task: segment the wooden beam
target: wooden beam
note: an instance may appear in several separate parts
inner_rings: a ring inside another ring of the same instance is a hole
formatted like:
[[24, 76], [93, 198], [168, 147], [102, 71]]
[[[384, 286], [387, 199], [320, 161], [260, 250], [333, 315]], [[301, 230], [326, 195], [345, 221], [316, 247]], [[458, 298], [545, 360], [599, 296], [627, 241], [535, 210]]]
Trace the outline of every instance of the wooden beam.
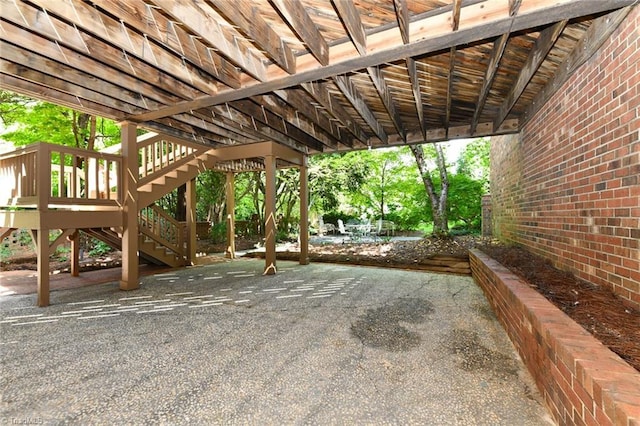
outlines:
[[398, 27], [404, 44], [408, 44], [410, 40], [409, 35], [409, 12], [406, 0], [395, 0], [393, 1], [396, 14], [396, 18], [398, 23]]
[[207, 5], [203, 8], [193, 2], [186, 0], [152, 0], [155, 5], [159, 6], [162, 10], [216, 49], [221, 54], [225, 56], [253, 78], [262, 81], [266, 81], [266, 66], [255, 54], [238, 43], [231, 31], [220, 25], [216, 16], [208, 10]]
[[272, 129], [291, 138], [299, 143], [319, 152], [323, 152], [323, 146], [320, 141], [304, 132], [302, 130], [286, 121], [281, 117], [275, 114], [268, 109], [261, 106], [250, 100], [245, 99], [227, 103], [230, 107], [250, 116], [253, 120], [261, 122]]
[[459, 27], [460, 21], [461, 8], [462, 4], [462, 0], [453, 0], [452, 22], [451, 27], [452, 25], [452, 31], [457, 31]]
[[271, 4], [276, 8], [285, 19], [290, 27], [318, 61], [323, 66], [328, 65], [329, 61], [329, 47], [316, 25], [308, 14], [302, 2], [298, 0], [270, 0]]
[[370, 77], [391, 120], [399, 134], [403, 139], [406, 137], [403, 123], [395, 107], [392, 95], [387, 85], [381, 70], [378, 66], [374, 67], [368, 67], [367, 71]]
[[[89, 35], [62, 21], [50, 16], [48, 20], [43, 23], [42, 12], [31, 6], [18, 2], [3, 6], [2, 17], [5, 21], [0, 21], [0, 30], [9, 42], [13, 40], [14, 35], [20, 37], [15, 44], [34, 52], [38, 52], [62, 63], [73, 65], [79, 61], [88, 60], [85, 67], [97, 73], [99, 67], [108, 68], [105, 63], [117, 70], [121, 71], [121, 75], [129, 75], [140, 81], [156, 87], [155, 91], [167, 94], [163, 88], [166, 84], [172, 88], [172, 92], [184, 99], [191, 99], [202, 96], [202, 92], [143, 61]], [[108, 78], [107, 81], [122, 81], [122, 87], [131, 87], [126, 80]], [[15, 34], [17, 29], [25, 24], [31, 31], [22, 30], [21, 34]], [[56, 47], [60, 50], [57, 57], [51, 56], [51, 49]], [[39, 29], [37, 35], [32, 33], [35, 28]], [[26, 32], [32, 36], [24, 36]], [[100, 65], [94, 66], [93, 61]]]
[[458, 31], [453, 32], [450, 25], [442, 14], [432, 15], [410, 23], [410, 43], [404, 45], [396, 27], [367, 36], [367, 43], [371, 52], [364, 56], [347, 53], [354, 47], [341, 44], [330, 48], [330, 65], [318, 68], [316, 59], [305, 60], [304, 55], [298, 58], [296, 75], [284, 75], [276, 69], [269, 67], [269, 80], [262, 82], [246, 82], [242, 88], [233, 90], [221, 90], [216, 96], [205, 96], [191, 101], [187, 101], [156, 111], [130, 117], [133, 120], [144, 121], [193, 109], [219, 104], [300, 84], [323, 79], [373, 66], [448, 49], [455, 46], [493, 38], [510, 31], [516, 32], [525, 29], [549, 24], [562, 19], [568, 19], [620, 8], [633, 4], [635, 0], [539, 0], [534, 3], [530, 3], [526, 9], [511, 18], [507, 2], [485, 2], [463, 5], [461, 9], [461, 19]]
[[[75, 69], [44, 58], [36, 61], [36, 56], [13, 45], [0, 41], [0, 47], [3, 57], [0, 61], [0, 72], [9, 75], [19, 75], [21, 79], [34, 82], [54, 90], [65, 93], [71, 93], [78, 97], [80, 102], [85, 99], [97, 104], [103, 105], [118, 115], [125, 113], [131, 114], [144, 111], [146, 104], [140, 97], [133, 93], [106, 82], [101, 85], [102, 93], [95, 92], [82, 86], [92, 77]], [[52, 72], [57, 75], [63, 75], [69, 80], [63, 80], [50, 74]], [[152, 105], [157, 108], [162, 105], [153, 101]], [[28, 64], [38, 67], [37, 69], [28, 68]]]
[[426, 137], [426, 131], [427, 127], [425, 118], [424, 113], [424, 108], [423, 104], [422, 97], [418, 75], [417, 76], [416, 61], [412, 58], [407, 58], [406, 61], [408, 75], [410, 80], [416, 108], [417, 113], [421, 130], [424, 137]]
[[300, 113], [329, 133], [343, 145], [353, 147], [353, 136], [350, 137], [348, 131], [341, 131], [340, 127], [335, 125], [334, 122], [329, 119], [328, 115], [321, 112], [320, 108], [314, 106], [311, 97], [304, 90], [296, 88], [292, 88], [285, 90], [280, 90], [273, 92], [279, 97], [294, 108]]
[[292, 51], [284, 41], [261, 16], [260, 11], [253, 6], [251, 1], [247, 0], [210, 0], [208, 1], [231, 22], [239, 28], [241, 32], [251, 38], [256, 45], [266, 52], [266, 53], [273, 61], [290, 74], [295, 73], [296, 67], [295, 57]]
[[303, 115], [279, 98], [272, 95], [260, 95], [251, 98], [255, 103], [281, 117], [288, 123], [300, 129], [311, 137], [316, 139], [328, 148], [335, 149], [340, 141], [336, 139], [330, 134], [322, 128], [316, 126], [314, 122], [309, 120]]
[[497, 116], [494, 121], [494, 128], [499, 128], [502, 123], [506, 118], [513, 107], [524, 91], [530, 80], [541, 65], [549, 52], [564, 29], [568, 20], [563, 20], [552, 25], [542, 30], [535, 44], [530, 52], [526, 62], [512, 88], [500, 108]]
[[522, 126], [532, 118], [561, 86], [565, 83], [574, 72], [592, 56], [596, 53], [603, 44], [609, 39], [611, 35], [616, 29], [625, 19], [631, 11], [632, 7], [627, 7], [599, 17], [595, 19], [580, 41], [576, 45], [573, 50], [558, 67], [556, 72], [534, 99], [523, 115], [521, 125]]
[[360, 94], [356, 87], [348, 76], [342, 75], [333, 78], [333, 80], [337, 86], [358, 113], [365, 121], [377, 136], [383, 143], [387, 143], [388, 137], [383, 128]]
[[[185, 64], [180, 57], [172, 54], [156, 44], [151, 42], [138, 33], [86, 3], [40, 0], [34, 0], [33, 3], [48, 11], [47, 16], [51, 14], [61, 17], [70, 22], [74, 22], [74, 26], [105, 40], [132, 55], [188, 83], [210, 95], [217, 94], [218, 86], [210, 79], [204, 78], [198, 69], [189, 64]], [[35, 28], [41, 26], [41, 22], [35, 21]], [[56, 38], [63, 44], [67, 41]], [[3, 5], [3, 16], [5, 7]]]
[[352, 0], [331, 0], [331, 1], [338, 16], [342, 22], [350, 38], [360, 55], [366, 55], [367, 46], [366, 48], [367, 39], [366, 34], [360, 18], [360, 15]]
[[234, 109], [225, 104], [225, 105], [213, 107], [212, 112], [217, 118], [223, 120], [227, 125], [234, 126], [241, 131], [251, 135], [263, 141], [268, 140], [276, 141], [301, 152], [307, 152], [307, 147], [299, 143], [291, 137], [273, 129], [260, 121], [255, 119], [248, 115]]
[[453, 83], [454, 71], [455, 67], [456, 47], [450, 48], [449, 71], [448, 69], [447, 86], [446, 108], [445, 117], [444, 128], [447, 129], [447, 139], [448, 137], [448, 129], [450, 125], [450, 119], [451, 115]]
[[500, 61], [502, 57], [509, 39], [509, 34], [505, 33], [498, 38], [493, 44], [492, 52], [484, 76], [482, 88], [481, 88], [472, 120], [471, 128], [472, 133], [475, 132], [480, 116], [483, 110], [491, 88], [498, 70]]
[[[484, 109], [488, 95], [493, 84], [501, 60], [507, 45], [511, 32], [511, 28], [507, 32], [503, 34], [494, 41], [492, 51], [484, 77], [483, 82], [472, 120], [471, 129], [471, 133], [474, 133], [478, 123], [481, 114]], [[521, 4], [521, 0], [509, 0], [509, 15], [514, 17], [517, 13]]]
[[185, 57], [188, 61], [201, 68], [223, 83], [233, 88], [240, 88], [240, 72], [234, 65], [216, 53], [209, 47], [196, 38], [187, 33], [181, 26], [171, 21], [157, 9], [143, 2], [133, 1], [94, 0], [93, 3], [97, 6], [122, 20], [142, 32], [148, 37], [160, 44], [165, 44]]
[[352, 119], [350, 115], [340, 104], [328, 90], [327, 83], [314, 82], [301, 85], [304, 90], [323, 108], [327, 111], [359, 140], [364, 145], [365, 145], [370, 136], [363, 130], [359, 124]]

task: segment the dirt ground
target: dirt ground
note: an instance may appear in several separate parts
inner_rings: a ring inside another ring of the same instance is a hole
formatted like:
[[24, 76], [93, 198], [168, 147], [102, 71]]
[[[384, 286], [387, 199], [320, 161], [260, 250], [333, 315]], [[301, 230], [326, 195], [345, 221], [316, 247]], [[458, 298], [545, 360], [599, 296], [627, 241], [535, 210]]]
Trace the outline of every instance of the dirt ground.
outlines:
[[[414, 241], [395, 241], [372, 243], [310, 245], [310, 256], [313, 261], [346, 262], [357, 257], [359, 261], [384, 267], [395, 264], [408, 268], [428, 258], [438, 255], [461, 257], [468, 256], [468, 248], [479, 248], [507, 267], [513, 272], [528, 282], [531, 287], [539, 292], [632, 366], [640, 372], [640, 311], [625, 306], [620, 299], [607, 289], [596, 286], [577, 279], [570, 274], [556, 269], [547, 261], [528, 252], [521, 248], [504, 246], [489, 240], [466, 236], [447, 239], [425, 238]], [[112, 253], [101, 258], [84, 260], [82, 270], [89, 270], [119, 266], [119, 253]], [[3, 259], [0, 270], [35, 269], [35, 258], [27, 256], [21, 258]], [[198, 253], [223, 253], [225, 246], [199, 241]], [[237, 251], [255, 248], [255, 240], [236, 240]], [[52, 259], [51, 269], [63, 272], [69, 269], [69, 261], [56, 261]], [[289, 250], [296, 251], [295, 245], [291, 245]]]

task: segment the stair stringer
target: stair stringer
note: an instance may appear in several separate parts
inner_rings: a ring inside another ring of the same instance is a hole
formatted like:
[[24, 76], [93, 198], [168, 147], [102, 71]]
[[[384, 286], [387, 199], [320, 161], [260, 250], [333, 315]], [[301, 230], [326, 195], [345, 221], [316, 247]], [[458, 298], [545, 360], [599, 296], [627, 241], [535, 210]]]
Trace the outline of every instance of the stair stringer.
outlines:
[[148, 206], [180, 186], [188, 182], [196, 177], [201, 173], [212, 168], [218, 161], [218, 157], [206, 152], [170, 170], [151, 181], [145, 183], [138, 187], [138, 207], [143, 208]]

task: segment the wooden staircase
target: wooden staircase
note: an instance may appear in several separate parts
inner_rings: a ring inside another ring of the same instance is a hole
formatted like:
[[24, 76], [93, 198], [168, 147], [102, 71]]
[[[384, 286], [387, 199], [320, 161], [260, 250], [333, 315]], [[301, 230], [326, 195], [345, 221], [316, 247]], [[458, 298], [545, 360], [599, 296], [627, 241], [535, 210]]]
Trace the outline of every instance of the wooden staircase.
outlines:
[[[122, 250], [122, 221], [111, 221], [109, 226], [95, 227], [103, 224], [98, 220], [76, 220], [78, 212], [98, 216], [109, 210], [116, 213], [122, 209], [124, 195], [121, 190], [123, 168], [122, 157], [112, 150], [107, 153], [82, 150], [43, 143], [38, 143], [11, 153], [0, 156], [0, 170], [3, 176], [14, 180], [0, 191], [0, 209], [5, 207], [3, 222], [12, 222], [5, 217], [10, 214], [17, 217], [42, 211], [41, 205], [46, 204], [45, 210], [60, 215], [66, 215], [63, 221], [118, 250]], [[209, 153], [209, 148], [155, 133], [148, 133], [137, 138], [139, 164], [137, 182], [137, 199], [139, 212], [139, 247], [140, 257], [147, 261], [175, 267], [185, 265], [187, 254], [184, 224], [178, 222], [153, 203], [216, 164], [217, 158]], [[23, 226], [9, 224], [0, 228], [2, 237]], [[40, 188], [52, 188], [43, 192]], [[80, 168], [72, 164], [83, 164]], [[40, 181], [44, 175], [46, 181]]]
[[[186, 265], [185, 228], [184, 224], [178, 222], [157, 206], [151, 205], [142, 210], [139, 215], [139, 225], [140, 229], [138, 240], [140, 258], [149, 263], [178, 267]], [[103, 242], [117, 250], [122, 250], [122, 228], [87, 228], [82, 230], [86, 234]]]

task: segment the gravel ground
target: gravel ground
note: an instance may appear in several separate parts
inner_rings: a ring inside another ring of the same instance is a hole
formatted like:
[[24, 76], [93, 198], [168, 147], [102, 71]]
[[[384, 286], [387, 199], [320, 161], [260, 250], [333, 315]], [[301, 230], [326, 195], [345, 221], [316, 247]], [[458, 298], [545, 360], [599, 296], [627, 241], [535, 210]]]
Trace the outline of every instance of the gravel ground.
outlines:
[[318, 264], [300, 266], [291, 262], [279, 262], [279, 274], [262, 277], [263, 261], [239, 260], [145, 277], [140, 291], [118, 292], [116, 283], [52, 292], [52, 306], [35, 309], [29, 296], [0, 297], [0, 392], [0, 420], [11, 423], [80, 424], [462, 424], [546, 425], [550, 423], [530, 378], [482, 294], [471, 278], [415, 272]]

